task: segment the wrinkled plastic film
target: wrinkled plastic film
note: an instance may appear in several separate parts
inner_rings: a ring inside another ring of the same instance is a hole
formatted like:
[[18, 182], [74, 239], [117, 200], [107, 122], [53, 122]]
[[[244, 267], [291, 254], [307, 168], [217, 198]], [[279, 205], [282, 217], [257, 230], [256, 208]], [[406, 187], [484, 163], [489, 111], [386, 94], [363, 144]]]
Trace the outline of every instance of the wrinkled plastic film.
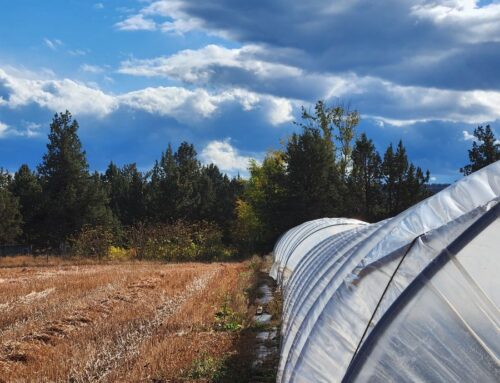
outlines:
[[[362, 348], [366, 339], [398, 298], [443, 249], [461, 235], [497, 203], [500, 198], [500, 161], [468, 177], [391, 219], [370, 225], [354, 220], [329, 218], [307, 222], [285, 233], [275, 247], [273, 270], [270, 274], [281, 284], [283, 296], [283, 311], [281, 353], [278, 375], [278, 382], [333, 382], [342, 380], [358, 348]], [[462, 259], [461, 270], [470, 270], [469, 281], [474, 281], [480, 291], [500, 291], [498, 279], [492, 269], [478, 269], [471, 258]], [[489, 295], [491, 305], [471, 306], [479, 312], [488, 312], [494, 323], [498, 320], [498, 294]], [[403, 379], [400, 371], [397, 378], [377, 370], [377, 376], [409, 382], [412, 377], [426, 377], [416, 370], [408, 370], [408, 375]], [[484, 329], [478, 325], [486, 317], [479, 317], [475, 322], [478, 333]], [[499, 343], [498, 335], [488, 337]], [[445, 376], [445, 369], [434, 376]], [[388, 364], [379, 361], [378, 367]], [[479, 247], [474, 253], [482, 253]], [[498, 254], [500, 246], [495, 245]]]

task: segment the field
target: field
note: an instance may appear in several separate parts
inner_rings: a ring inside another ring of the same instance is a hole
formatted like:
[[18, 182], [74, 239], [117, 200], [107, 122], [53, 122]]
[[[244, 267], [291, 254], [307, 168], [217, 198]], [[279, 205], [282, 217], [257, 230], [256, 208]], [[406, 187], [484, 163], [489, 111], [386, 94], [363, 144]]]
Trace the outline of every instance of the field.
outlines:
[[49, 382], [143, 382], [232, 381], [238, 372], [243, 382], [251, 363], [250, 345], [244, 345], [245, 335], [240, 330], [247, 327], [254, 309], [249, 307], [249, 296], [255, 273], [248, 262], [201, 264], [194, 263], [176, 264], [148, 263], [88, 264], [45, 263], [39, 259], [38, 264], [0, 263], [0, 382], [30, 381]]

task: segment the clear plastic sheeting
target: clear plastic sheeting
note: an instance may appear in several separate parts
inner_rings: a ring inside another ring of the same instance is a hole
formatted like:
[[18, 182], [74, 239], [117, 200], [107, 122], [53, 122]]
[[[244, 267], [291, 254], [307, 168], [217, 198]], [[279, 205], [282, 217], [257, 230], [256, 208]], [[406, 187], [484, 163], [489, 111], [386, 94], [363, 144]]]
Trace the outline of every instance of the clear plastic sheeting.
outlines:
[[355, 219], [337, 218], [324, 218], [306, 222], [286, 232], [279, 240], [274, 249], [274, 263], [270, 273], [271, 277], [281, 280], [285, 278], [285, 284], [287, 278], [293, 271], [294, 266], [300, 259], [303, 254], [308, 251], [320, 241], [325, 238], [344, 231], [349, 230], [359, 225], [363, 225], [367, 223]]
[[[500, 381], [500, 278], [498, 274], [500, 267], [500, 161], [469, 176], [391, 219], [373, 224], [368, 224], [355, 220], [328, 218], [307, 222], [285, 233], [275, 246], [271, 275], [282, 286], [283, 310], [281, 354], [277, 382], [339, 382], [344, 381], [369, 382]], [[437, 271], [429, 272], [437, 262], [441, 265]]]

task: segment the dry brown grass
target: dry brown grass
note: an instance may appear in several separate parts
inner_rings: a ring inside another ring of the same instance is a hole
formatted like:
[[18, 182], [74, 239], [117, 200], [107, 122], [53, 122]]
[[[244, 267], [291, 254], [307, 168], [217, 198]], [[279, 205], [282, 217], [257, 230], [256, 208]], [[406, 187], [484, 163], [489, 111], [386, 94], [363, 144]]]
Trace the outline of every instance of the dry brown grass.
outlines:
[[[197, 360], [207, 355], [216, 358], [226, 358], [237, 353], [238, 332], [215, 331], [215, 315], [223, 305], [228, 306], [243, 325], [247, 320], [248, 305], [245, 290], [250, 282], [252, 273], [247, 263], [215, 264], [186, 263], [174, 265], [140, 262], [112, 264], [72, 264], [68, 261], [53, 260], [52, 266], [40, 267], [30, 258], [16, 261], [26, 262], [17, 268], [12, 260], [0, 266], [0, 382], [87, 382], [92, 381], [115, 382], [132, 382], [191, 381], [190, 372]], [[197, 380], [210, 381], [210, 375]]]

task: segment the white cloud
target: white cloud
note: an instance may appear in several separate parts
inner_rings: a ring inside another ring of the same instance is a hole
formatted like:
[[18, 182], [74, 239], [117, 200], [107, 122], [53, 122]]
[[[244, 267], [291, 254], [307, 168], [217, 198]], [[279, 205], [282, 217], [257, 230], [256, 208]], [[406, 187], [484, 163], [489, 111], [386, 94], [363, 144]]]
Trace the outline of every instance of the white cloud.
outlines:
[[95, 3], [93, 6], [94, 9], [99, 10], [100, 10], [104, 8], [104, 4], [99, 2], [100, 3]]
[[248, 111], [252, 110], [261, 111], [270, 124], [277, 125], [291, 120], [292, 102], [286, 99], [253, 92], [238, 88], [209, 92], [203, 88], [189, 89], [181, 87], [151, 87], [118, 95], [107, 94], [95, 86], [67, 79], [58, 80], [50, 78], [37, 79], [35, 74], [19, 72], [13, 75], [0, 68], [0, 86], [8, 90], [8, 97], [0, 99], [0, 107], [18, 108], [33, 103], [56, 112], [68, 110], [75, 114], [93, 115], [97, 117], [105, 117], [122, 106], [145, 111], [149, 113], [164, 116], [169, 116], [185, 122], [193, 122], [198, 120], [212, 117], [223, 105], [232, 104], [239, 104], [243, 110]]
[[251, 45], [231, 49], [215, 45], [209, 45], [198, 50], [184, 50], [168, 57], [139, 60], [133, 59], [122, 62], [118, 71], [123, 74], [151, 77], [165, 77], [182, 81], [186, 83], [225, 89], [229, 88], [247, 89], [247, 93], [266, 94], [274, 98], [269, 104], [266, 110], [268, 118], [274, 125], [291, 120], [292, 107], [289, 100], [293, 99], [302, 104], [307, 104], [309, 100], [319, 99], [334, 100], [346, 97], [367, 116], [392, 125], [400, 126], [433, 120], [457, 121], [471, 123], [494, 120], [500, 117], [500, 92], [487, 90], [451, 90], [419, 86], [402, 85], [373, 76], [360, 76], [354, 73], [333, 74], [329, 73], [312, 73], [295, 66], [268, 61], [269, 54], [264, 48]]
[[500, 42], [500, 3], [493, 3], [480, 7], [477, 0], [449, 0], [447, 1], [423, 3], [412, 7], [412, 14], [418, 18], [432, 21], [437, 26], [455, 30], [458, 37], [467, 43], [490, 42]]
[[158, 87], [154, 88], [147, 88], [140, 90], [127, 93], [119, 96], [120, 103], [135, 109], [143, 110], [149, 113], [166, 116], [172, 116], [181, 120], [191, 120], [194, 118], [209, 117], [217, 108], [212, 97], [204, 90], [196, 90], [192, 91], [184, 88], [176, 87]]
[[92, 65], [84, 63], [80, 66], [80, 70], [84, 72], [95, 74], [98, 74], [104, 72], [104, 68], [101, 67], [96, 65]]
[[473, 141], [475, 140], [475, 136], [467, 131], [465, 130], [462, 131], [463, 136], [463, 140], [466, 141]]
[[184, 122], [192, 122], [204, 118], [211, 118], [222, 105], [233, 103], [237, 103], [246, 111], [262, 109], [269, 123], [273, 125], [277, 125], [291, 120], [291, 106], [290, 101], [270, 96], [258, 94], [241, 89], [234, 89], [211, 93], [199, 88], [194, 90], [178, 87], [152, 87], [123, 94], [117, 97], [121, 105], [125, 105], [132, 108], [142, 110], [154, 114], [173, 117]]
[[156, 24], [153, 20], [144, 18], [144, 16], [140, 14], [134, 15], [122, 21], [115, 24], [115, 26], [118, 30], [127, 31], [135, 31], [142, 30], [151, 31], [156, 29]]
[[191, 16], [187, 14], [182, 10], [184, 3], [182, 0], [161, 0], [159, 1], [155, 1], [140, 11], [140, 14], [151, 16], [159, 16], [170, 19], [169, 21], [165, 21], [161, 26], [161, 31], [166, 32], [180, 34], [186, 33], [190, 31], [202, 28], [202, 23], [200, 19]]
[[293, 114], [292, 116], [293, 108], [291, 103], [289, 100], [282, 98], [270, 98], [267, 107], [267, 115], [269, 122], [273, 125], [278, 125], [289, 122], [293, 121]]
[[53, 111], [58, 112], [69, 109], [75, 114], [90, 114], [98, 117], [102, 117], [110, 113], [118, 108], [118, 103], [114, 96], [105, 94], [100, 90], [69, 79], [58, 80], [46, 79], [32, 79], [17, 77], [7, 74], [4, 70], [0, 69], [0, 84], [10, 91], [9, 98], [4, 104], [11, 108], [16, 108], [33, 103]]
[[133, 59], [122, 62], [119, 72], [125, 74], [151, 77], [155, 76], [176, 78], [189, 83], [204, 83], [217, 73], [217, 68], [227, 68], [240, 69], [251, 73], [261, 79], [271, 79], [276, 80], [289, 77], [298, 77], [303, 75], [303, 71], [296, 67], [267, 61], [257, 58], [258, 53], [264, 53], [262, 49], [256, 46], [248, 45], [241, 48], [231, 49], [216, 45], [208, 45], [198, 50], [183, 50], [171, 56], [141, 60]]
[[[187, 14], [183, 9], [185, 3], [181, 0], [161, 0], [157, 1], [153, 1], [148, 5], [124, 21], [115, 25], [121, 30], [151, 30], [158, 29], [165, 33], [183, 34], [195, 30], [204, 30], [209, 34], [225, 36], [226, 34], [222, 31], [213, 31], [205, 30], [203, 23], [200, 19]], [[161, 17], [168, 20], [157, 25], [152, 19], [154, 17]], [[125, 10], [130, 11], [130, 9]]]
[[30, 138], [40, 136], [41, 134], [39, 130], [42, 125], [30, 122], [23, 122], [24, 129], [16, 129], [0, 121], [0, 139], [8, 137], [17, 136], [25, 137]]
[[[260, 112], [271, 125], [279, 125], [293, 121], [293, 110], [302, 105], [309, 105], [309, 98], [303, 97], [294, 98], [281, 96], [280, 84], [286, 87], [289, 83], [298, 82], [303, 77], [310, 83], [315, 79], [325, 87], [317, 89], [317, 93], [312, 99], [322, 98], [330, 102], [347, 97], [349, 102], [363, 112], [363, 116], [397, 126], [411, 125], [417, 122], [426, 122], [435, 120], [476, 124], [500, 119], [500, 92], [476, 90], [471, 91], [451, 90], [399, 85], [373, 77], [361, 77], [354, 74], [346, 74], [343, 78], [333, 75], [325, 75], [323, 79], [319, 75], [306, 73], [302, 76], [295, 76], [292, 70], [282, 82], [273, 87], [273, 78], [260, 79], [263, 85], [254, 89], [246, 89], [236, 83], [217, 87], [217, 83], [210, 83], [212, 89], [209, 91], [201, 86], [191, 89], [180, 87], [152, 87], [117, 95], [106, 93], [99, 89], [97, 84], [82, 83], [68, 79], [59, 80], [45, 73], [39, 77], [32, 73], [15, 70], [9, 74], [0, 68], [0, 85], [8, 90], [8, 99], [0, 99], [0, 105], [6, 105], [13, 108], [31, 103], [56, 111], [68, 109], [76, 113], [92, 114], [102, 118], [122, 106], [126, 106], [160, 115], [167, 115], [187, 121], [211, 117], [224, 105], [234, 103], [238, 104], [246, 111], [255, 110]], [[81, 68], [96, 73], [101, 69], [90, 66]], [[268, 73], [268, 69], [263, 64], [261, 73]], [[188, 67], [182, 75], [193, 74]], [[251, 86], [260, 82], [256, 80], [248, 84]], [[208, 69], [200, 65], [201, 73]], [[171, 66], [172, 71], [182, 69]], [[233, 63], [231, 57], [228, 62]]]
[[[455, 122], [464, 122], [473, 124], [500, 119], [500, 110], [498, 106], [500, 102], [500, 91], [490, 91], [474, 90], [470, 91], [454, 90], [399, 85], [376, 78], [357, 78], [352, 81], [362, 92], [352, 97], [354, 104], [366, 113], [363, 116], [380, 120], [396, 126], [401, 126], [413, 124], [417, 122], [425, 122], [436, 120]], [[371, 114], [376, 109], [378, 114]]]
[[239, 173], [245, 176], [248, 172], [248, 168], [250, 160], [255, 158], [249, 156], [241, 155], [237, 149], [231, 145], [230, 138], [227, 138], [221, 141], [217, 140], [209, 142], [200, 154], [201, 161], [207, 164], [213, 163], [218, 166], [222, 171], [232, 175]]
[[0, 121], [0, 138], [5, 137], [9, 129], [9, 126], [6, 124]]
[[58, 47], [62, 45], [62, 41], [58, 39], [53, 39], [53, 40], [46, 38], [43, 39], [43, 40], [46, 46], [55, 51], [56, 49], [57, 51]]

